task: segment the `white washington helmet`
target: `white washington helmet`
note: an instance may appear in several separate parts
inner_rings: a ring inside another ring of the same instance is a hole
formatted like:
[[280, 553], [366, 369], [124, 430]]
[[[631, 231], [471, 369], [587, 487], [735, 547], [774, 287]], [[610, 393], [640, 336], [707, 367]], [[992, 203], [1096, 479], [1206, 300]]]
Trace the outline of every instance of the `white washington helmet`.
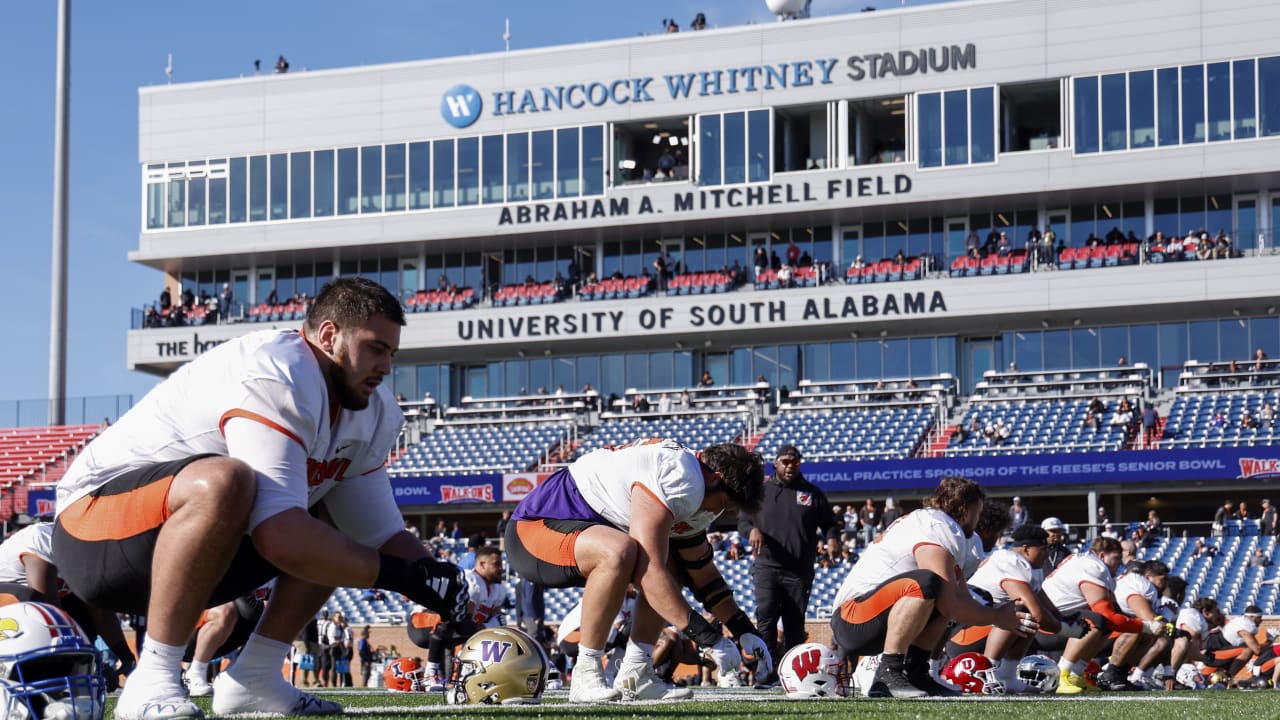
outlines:
[[1051, 694], [1055, 692], [1058, 686], [1060, 675], [1058, 665], [1051, 659], [1043, 655], [1030, 655], [1019, 661], [1016, 670], [1016, 677], [1028, 687], [1041, 694]]
[[526, 633], [511, 627], [484, 628], [471, 636], [457, 653], [458, 669], [457, 680], [445, 697], [450, 704], [538, 704], [546, 685], [549, 661], [541, 645]]
[[37, 602], [21, 602], [0, 607], [0, 717], [9, 720], [103, 720], [105, 706], [106, 682], [100, 655], [75, 622], [60, 608]]
[[778, 666], [778, 676], [787, 696], [793, 698], [810, 698], [843, 697], [847, 694], [848, 682], [844, 675], [840, 658], [830, 647], [812, 642], [795, 646], [784, 655]]

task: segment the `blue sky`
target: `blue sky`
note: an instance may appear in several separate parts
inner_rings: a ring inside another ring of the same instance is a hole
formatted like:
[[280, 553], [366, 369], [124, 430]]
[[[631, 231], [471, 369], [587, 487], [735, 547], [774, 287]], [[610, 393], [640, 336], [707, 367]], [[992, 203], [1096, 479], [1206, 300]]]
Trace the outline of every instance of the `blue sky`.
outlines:
[[[684, 28], [700, 10], [713, 28], [774, 20], [761, 0], [653, 0], [641, 3], [576, 0], [486, 0], [446, 3], [435, 0], [344, 2], [333, 0], [226, 1], [214, 3], [137, 0], [121, 3], [80, 0], [73, 6], [72, 57], [68, 397], [143, 394], [157, 382], [153, 377], [126, 369], [125, 341], [131, 310], [154, 300], [163, 282], [159, 272], [129, 263], [126, 254], [136, 248], [140, 224], [140, 174], [137, 159], [137, 88], [163, 83], [167, 55], [172, 53], [176, 82], [229, 78], [252, 72], [255, 57], [268, 69], [282, 53], [297, 71], [502, 51], [503, 18], [510, 18], [512, 50], [661, 33], [661, 19], [671, 16]], [[0, 114], [0, 252], [4, 253], [0, 303], [11, 319], [0, 358], [0, 402], [47, 398], [51, 277], [52, 173], [56, 22], [56, 0], [7, 3], [0, 29], [0, 80], [9, 99]], [[855, 12], [865, 7], [898, 8], [901, 0], [813, 0], [814, 17]], [[938, 0], [909, 0], [909, 6]]]

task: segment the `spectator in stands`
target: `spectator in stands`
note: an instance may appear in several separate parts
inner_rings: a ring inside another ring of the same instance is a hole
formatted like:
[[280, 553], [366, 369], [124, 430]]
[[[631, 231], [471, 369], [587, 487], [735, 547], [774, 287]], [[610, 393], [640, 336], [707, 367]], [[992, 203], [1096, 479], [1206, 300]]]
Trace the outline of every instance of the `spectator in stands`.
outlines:
[[793, 275], [793, 266], [789, 264], [783, 264], [781, 268], [778, 271], [777, 276], [779, 287], [784, 288], [788, 288], [792, 287]]
[[1123, 398], [1119, 406], [1110, 423], [1112, 426], [1121, 428], [1124, 431], [1126, 443], [1131, 443], [1134, 436], [1135, 422], [1136, 418], [1131, 404], [1128, 398]]
[[172, 297], [169, 289], [166, 285], [162, 290], [159, 296], [159, 309], [162, 313], [168, 310], [172, 307]]
[[1274, 427], [1276, 413], [1270, 401], [1266, 401], [1259, 412], [1259, 420], [1262, 427]]
[[1183, 240], [1180, 236], [1175, 234], [1164, 247], [1164, 255], [1166, 260], [1173, 261], [1181, 260], [1183, 257], [1183, 251], [1184, 249]]
[[1214, 535], [1220, 537], [1224, 535], [1236, 534], [1235, 532], [1238, 527], [1239, 516], [1232, 501], [1226, 499], [1222, 506], [1216, 511], [1213, 522], [1213, 531]]
[[798, 265], [802, 253], [801, 250], [794, 240], [791, 240], [788, 245], [785, 252], [786, 264], [790, 265], [794, 267]]
[[365, 625], [361, 630], [360, 635], [357, 641], [355, 654], [360, 662], [361, 687], [369, 687], [373, 664], [375, 660], [375, 653], [370, 641], [370, 635], [371, 629], [369, 625]]
[[882, 533], [885, 531], [904, 514], [901, 508], [897, 507], [895, 499], [891, 497], [887, 497], [884, 505], [884, 509], [879, 521], [879, 532]]
[[879, 513], [877, 508], [871, 498], [867, 498], [864, 504], [858, 511], [858, 519], [862, 532], [864, 545], [869, 546], [875, 538], [879, 521]]
[[161, 317], [153, 305], [148, 305], [145, 309], [144, 313], [143, 326], [147, 328], [161, 327]]
[[770, 268], [776, 272], [780, 269], [783, 264], [775, 249], [770, 251], [769, 264]]
[[672, 411], [672, 400], [670, 394], [666, 393], [662, 393], [659, 398], [657, 406], [657, 411], [665, 415], [669, 415]]
[[1083, 424], [1084, 427], [1092, 426], [1095, 433], [1100, 430], [1106, 410], [1105, 404], [1099, 398], [1095, 397], [1088, 403], [1086, 415]]
[[1024, 505], [1020, 496], [1015, 496], [1009, 508], [1009, 529], [1015, 530], [1028, 522], [1029, 518], [1029, 513], [1028, 508]]
[[1197, 538], [1192, 558], [1197, 559], [1204, 557], [1211, 557], [1216, 556], [1218, 549], [1215, 545], [1206, 544], [1202, 538]]
[[1244, 410], [1241, 415], [1240, 424], [1240, 429], [1257, 429], [1259, 426], [1259, 422], [1248, 410]]
[[1269, 567], [1271, 564], [1271, 559], [1262, 548], [1257, 548], [1250, 560], [1250, 566], [1255, 567]]
[[754, 252], [753, 261], [755, 272], [755, 279], [759, 279], [764, 272], [769, 268], [769, 259], [766, 251], [763, 246], [758, 246]]
[[224, 322], [228, 320], [231, 313], [234, 300], [234, 294], [229, 283], [224, 283], [219, 299], [220, 320]]
[[1144, 531], [1148, 536], [1157, 537], [1163, 532], [1163, 525], [1161, 520], [1156, 511], [1153, 509], [1148, 511], [1148, 515], [1143, 524]]
[[1240, 527], [1244, 527], [1248, 523], [1252, 521], [1249, 510], [1247, 505], [1247, 501], [1242, 500], [1239, 504], [1237, 511]]
[[1142, 422], [1144, 442], [1148, 445], [1152, 444], [1155, 440], [1159, 416], [1154, 404], [1150, 402], [1145, 402], [1142, 412]]
[[1226, 427], [1227, 423], [1227, 419], [1221, 410], [1217, 410], [1214, 414], [1210, 421], [1209, 425], [1211, 429], [1215, 429], [1220, 431]]
[[1271, 504], [1269, 499], [1264, 498], [1261, 502], [1261, 513], [1259, 519], [1259, 525], [1260, 533], [1264, 536], [1272, 536], [1276, 534], [1277, 522], [1277, 514], [1275, 509]]
[[1012, 252], [1012, 244], [1005, 232], [1001, 232], [999, 241], [997, 247], [997, 255], [1000, 257], [1006, 257]]
[[[797, 263], [796, 267], [801, 268], [807, 268], [813, 266], [814, 262], [813, 259], [806, 249], [801, 255]], [[899, 251], [899, 257], [903, 254]]]
[[1099, 532], [1112, 522], [1108, 513], [1105, 508], [1099, 507], [1097, 510], [1096, 525], [1096, 531]]
[[632, 410], [637, 413], [648, 413], [651, 407], [650, 402], [644, 394], [639, 393], [634, 396], [633, 401]]
[[849, 267], [849, 275], [854, 276], [858, 276], [866, 266], [865, 262], [862, 255], [857, 255]]
[[714, 386], [715, 382], [709, 370], [704, 370], [704, 371], [699, 382], [699, 386], [704, 387], [709, 387]]
[[[673, 263], [671, 259], [667, 254], [665, 248], [656, 256], [652, 264], [653, 268], [653, 273], [656, 283], [656, 289], [659, 291], [665, 291], [673, 270]], [[666, 156], [670, 157], [669, 151]]]

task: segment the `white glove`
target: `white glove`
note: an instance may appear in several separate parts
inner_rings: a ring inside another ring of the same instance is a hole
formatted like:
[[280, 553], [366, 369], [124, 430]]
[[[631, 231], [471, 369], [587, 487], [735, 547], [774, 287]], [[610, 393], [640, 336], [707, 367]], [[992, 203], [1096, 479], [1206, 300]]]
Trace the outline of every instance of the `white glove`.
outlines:
[[737, 669], [741, 663], [742, 659], [737, 647], [731, 639], [724, 637], [714, 646], [704, 651], [704, 656], [713, 661], [720, 673], [732, 672], [736, 673]]
[[1162, 618], [1154, 618], [1143, 622], [1144, 630], [1147, 634], [1159, 637], [1170, 635], [1170, 627], [1166, 620]]
[[738, 643], [741, 648], [743, 656], [756, 659], [758, 664], [757, 675], [764, 676], [771, 674], [773, 670], [773, 661], [769, 650], [760, 636], [753, 633], [745, 633], [738, 637]]

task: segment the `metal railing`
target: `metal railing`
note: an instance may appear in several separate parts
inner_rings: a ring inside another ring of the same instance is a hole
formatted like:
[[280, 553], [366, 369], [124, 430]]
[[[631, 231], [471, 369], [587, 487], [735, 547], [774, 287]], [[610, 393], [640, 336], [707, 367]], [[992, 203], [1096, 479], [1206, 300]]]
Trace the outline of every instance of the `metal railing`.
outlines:
[[[106, 396], [92, 396], [70, 397], [65, 400], [65, 414], [64, 423], [70, 425], [100, 424], [104, 421], [113, 423], [134, 405], [133, 395], [108, 395]], [[33, 427], [49, 425], [49, 400], [45, 398], [0, 401], [0, 427]]]

